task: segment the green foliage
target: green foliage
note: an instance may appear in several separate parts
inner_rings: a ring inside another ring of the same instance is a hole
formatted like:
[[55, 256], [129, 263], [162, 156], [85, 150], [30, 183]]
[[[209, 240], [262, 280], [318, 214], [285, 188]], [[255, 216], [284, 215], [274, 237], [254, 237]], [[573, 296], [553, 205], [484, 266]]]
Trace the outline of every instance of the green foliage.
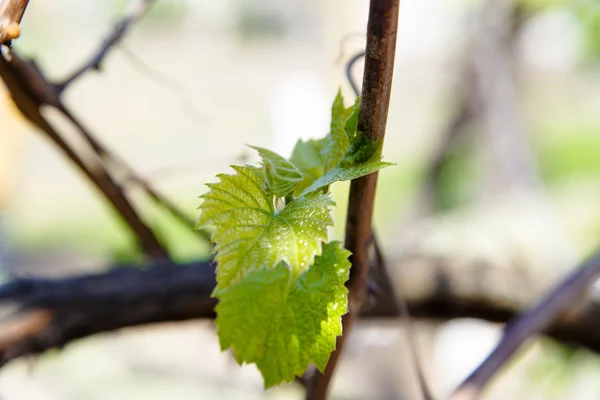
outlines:
[[354, 132], [356, 129], [360, 100], [358, 97], [353, 106], [348, 108], [344, 108], [344, 100], [339, 90], [332, 107], [332, 119], [330, 127], [330, 134], [324, 139], [325, 145], [322, 151], [323, 155], [327, 161], [325, 167], [326, 171], [332, 169], [346, 152], [350, 143], [350, 139], [347, 133], [347, 125], [350, 120], [350, 126], [354, 126]]
[[238, 363], [255, 363], [262, 373], [267, 387], [290, 381], [297, 375], [302, 375], [310, 362], [323, 371], [335, 346], [336, 336], [341, 334], [341, 317], [347, 310], [347, 291], [344, 285], [349, 271], [348, 252], [337, 242], [327, 243], [327, 228], [333, 224], [329, 210], [334, 204], [327, 192], [331, 183], [359, 178], [391, 164], [381, 162], [381, 142], [373, 143], [357, 129], [359, 101], [347, 109], [339, 92], [333, 104], [330, 132], [324, 139], [297, 142], [290, 161], [269, 150], [255, 147], [262, 159], [262, 168], [251, 166], [232, 166], [236, 174], [218, 174], [219, 183], [207, 184], [210, 190], [202, 196], [201, 214], [196, 227], [214, 226], [211, 240], [214, 245], [217, 281], [213, 296], [219, 299], [216, 321], [222, 349], [232, 349]]
[[[360, 106], [360, 101], [358, 98], [353, 107], [342, 112], [338, 109], [338, 113], [342, 118], [347, 116], [342, 133], [339, 132], [341, 124], [332, 122], [332, 132], [330, 136], [331, 139], [335, 128], [338, 138], [337, 145], [332, 145], [328, 147], [338, 154], [334, 157], [329, 158], [329, 162], [333, 167], [325, 169], [325, 173], [319, 178], [313, 181], [310, 186], [303, 190], [302, 194], [309, 194], [323, 188], [327, 188], [330, 184], [341, 181], [346, 181], [370, 174], [393, 164], [381, 161], [381, 154], [382, 144], [381, 140], [373, 142], [357, 129]], [[332, 118], [335, 118], [337, 98], [333, 108]], [[343, 147], [339, 146], [342, 141], [345, 145], [342, 151], [338, 151]]]
[[279, 197], [283, 197], [294, 191], [295, 187], [302, 179], [302, 174], [295, 165], [281, 156], [267, 149], [252, 146], [248, 146], [258, 151], [263, 160], [264, 175], [266, 179], [266, 188], [268, 193]]
[[303, 179], [297, 187], [296, 190], [296, 194], [299, 194], [325, 173], [328, 161], [324, 150], [326, 145], [326, 139], [322, 139], [320, 140], [310, 140], [304, 143], [301, 139], [297, 142], [290, 159], [293, 164], [296, 165], [303, 175]]
[[[284, 382], [291, 382], [295, 375], [302, 375], [310, 362], [323, 372], [330, 354], [335, 348], [336, 336], [342, 333], [341, 316], [347, 312], [347, 290], [343, 283], [348, 279], [350, 263], [347, 259], [350, 253], [340, 247], [340, 242], [332, 242], [323, 246], [323, 254], [316, 258], [314, 264], [297, 279], [293, 280], [290, 267], [281, 261], [275, 268], [264, 268], [251, 272], [239, 283], [223, 291], [216, 309], [219, 334], [222, 349], [231, 348], [238, 363], [255, 363], [264, 375], [266, 388]], [[243, 313], [240, 306], [244, 304]]]
[[357, 119], [358, 113], [353, 113], [353, 110], [358, 110], [359, 102], [358, 98], [352, 107], [345, 108], [343, 98], [340, 91], [338, 91], [331, 110], [331, 116], [330, 133], [325, 138], [318, 140], [310, 140], [306, 142], [299, 140], [296, 145], [291, 156], [291, 160], [300, 170], [304, 176], [302, 181], [295, 191], [297, 195], [301, 193], [327, 172], [334, 168], [347, 151], [350, 145], [350, 139], [346, 131], [346, 124], [350, 116]]
[[281, 210], [277, 210], [273, 202], [273, 197], [266, 192], [264, 184], [266, 181], [258, 168], [248, 167], [233, 167], [237, 174], [233, 175], [218, 175], [221, 181], [215, 184], [208, 184], [211, 190], [203, 196], [202, 214], [197, 226], [214, 225], [215, 231], [211, 238], [215, 245], [217, 268], [217, 288], [215, 293], [236, 283], [250, 272], [266, 266], [275, 266], [284, 260], [290, 267], [295, 277], [306, 269], [320, 250], [321, 242], [327, 239], [327, 226], [333, 223], [329, 213], [329, 208], [333, 203], [329, 196], [323, 195], [299, 198], [289, 204]]

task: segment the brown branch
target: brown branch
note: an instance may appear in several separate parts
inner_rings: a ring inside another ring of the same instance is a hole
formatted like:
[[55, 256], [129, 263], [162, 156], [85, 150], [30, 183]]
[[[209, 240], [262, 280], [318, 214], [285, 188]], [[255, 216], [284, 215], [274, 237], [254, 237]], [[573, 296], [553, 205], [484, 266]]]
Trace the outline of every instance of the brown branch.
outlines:
[[[77, 77], [82, 75], [92, 65], [98, 68], [111, 47], [122, 38], [130, 26], [142, 16], [154, 0], [133, 2], [130, 12], [123, 19], [109, 38], [103, 44], [95, 56], [75, 73], [67, 82], [59, 85], [51, 84], [35, 64], [23, 60], [16, 56], [13, 62], [6, 62], [4, 74], [0, 74], [5, 81], [9, 90], [18, 107], [26, 118], [35, 125], [62, 149], [113, 205], [132, 229], [146, 252], [156, 258], [168, 257], [156, 237], [141, 219], [127, 198], [122, 188], [113, 178], [109, 168], [124, 170], [130, 179], [137, 183], [149, 197], [188, 227], [193, 227], [193, 220], [167, 199], [151, 187], [143, 180], [121, 159], [112, 153], [85, 128], [64, 105], [61, 100], [62, 91]], [[65, 116], [79, 131], [82, 137], [89, 145], [97, 159], [85, 159], [57, 133], [39, 111], [42, 106], [48, 106], [54, 108]], [[202, 230], [198, 237], [208, 241], [208, 234]]]
[[[506, 363], [528, 339], [547, 330], [560, 319], [568, 319], [582, 307], [584, 298], [589, 294], [589, 288], [600, 276], [600, 253], [596, 253], [591, 259], [575, 270], [571, 275], [552, 291], [537, 305], [512, 321], [506, 328], [502, 339], [486, 359], [465, 381], [461, 383], [454, 393], [452, 398], [457, 400], [476, 399], [485, 385]], [[596, 336], [599, 331], [595, 331]]]
[[15, 104], [25, 118], [46, 134], [89, 179], [115, 208], [137, 236], [142, 246], [149, 255], [156, 258], [166, 258], [167, 254], [158, 240], [150, 229], [140, 217], [120, 186], [114, 180], [97, 160], [86, 160], [64, 141], [60, 135], [41, 113], [41, 107], [47, 105], [55, 107], [61, 105], [59, 94], [47, 80], [39, 69], [32, 63], [24, 61], [14, 53], [10, 62], [0, 57], [0, 76], [4, 82]]
[[[172, 216], [190, 229], [195, 225], [195, 222], [168, 199], [158, 192], [143, 179], [121, 158], [111, 151], [91, 134], [82, 124], [62, 103], [59, 98], [56, 104], [50, 105], [56, 108], [71, 121], [79, 131], [84, 140], [88, 143], [95, 154], [103, 163], [103, 168], [108, 170], [112, 167], [117, 170], [121, 170], [126, 176], [127, 183], [134, 183], [146, 193], [154, 202], [168, 211]], [[204, 230], [198, 230], [199, 237], [206, 241], [210, 240], [210, 235]]]
[[[326, 398], [329, 386], [345, 343], [364, 301], [369, 278], [369, 244], [371, 240], [371, 226], [374, 196], [378, 173], [352, 180], [350, 188], [345, 243], [346, 248], [352, 252], [350, 259], [352, 265], [347, 286], [349, 290], [349, 311], [343, 318], [343, 335], [338, 337], [335, 350], [331, 355], [324, 373], [317, 372], [312, 376], [307, 389], [307, 399], [321, 400]], [[399, 0], [371, 0], [367, 30], [367, 40], [361, 104], [358, 125], [358, 129], [372, 141], [383, 140], [385, 133], [392, 81], [395, 52], [399, 5]]]
[[[0, 349], [0, 365], [19, 357], [41, 353], [49, 349], [62, 347], [72, 341], [98, 333], [145, 324], [214, 317], [213, 308], [217, 301], [209, 296], [215, 285], [214, 267], [208, 262], [196, 262], [171, 268], [155, 266], [144, 269], [122, 267], [104, 273], [56, 280], [38, 279], [22, 279], [0, 286]], [[505, 322], [533, 303], [549, 285], [542, 279], [531, 280], [519, 270], [493, 266], [476, 260], [436, 258], [415, 255], [389, 261], [396, 292], [402, 293], [413, 317], [441, 320], [456, 318], [478, 318], [496, 322]], [[600, 303], [587, 299], [567, 318], [558, 319], [546, 333], [554, 339], [600, 353]], [[384, 287], [384, 293], [361, 311], [362, 317], [378, 319], [385, 318], [397, 318], [397, 306]]]
[[12, 40], [18, 38], [20, 35], [20, 23], [29, 3], [29, 0], [0, 0], [0, 46], [4, 45], [10, 47]]
[[51, 348], [60, 348], [73, 340], [102, 332], [143, 324], [199, 318], [212, 318], [215, 300], [209, 296], [215, 286], [214, 269], [205, 261], [175, 268], [165, 268], [161, 264], [146, 269], [118, 268], [103, 274], [84, 276], [60, 280], [21, 279], [0, 287], [0, 304], [9, 309], [17, 308], [17, 312], [0, 322], [0, 332], [7, 332], [7, 327], [13, 327], [10, 334], [0, 335], [0, 365], [12, 359], [30, 354], [37, 354]]
[[[416, 373], [419, 386], [424, 399], [429, 400], [434, 399], [429, 389], [422, 365], [420, 359], [416, 338], [416, 333], [413, 326], [408, 307], [401, 294], [397, 293], [391, 281], [388, 271], [388, 266], [379, 241], [373, 232], [371, 240], [374, 254], [375, 271], [382, 275], [383, 284], [386, 285], [387, 293], [389, 293], [394, 301], [400, 318], [405, 320], [407, 328], [407, 335], [413, 363]], [[352, 74], [352, 69], [355, 63], [365, 56], [366, 52], [360, 52], [351, 58], [346, 65], [346, 77], [356, 96], [359, 96], [360, 92], [357, 84], [354, 80]], [[381, 290], [377, 284], [371, 278], [368, 289], [369, 293], [381, 295]]]
[[98, 49], [94, 53], [91, 58], [75, 71], [61, 83], [55, 85], [58, 91], [62, 92], [73, 82], [90, 70], [100, 70], [102, 64], [110, 49], [119, 43], [128, 31], [146, 12], [150, 6], [156, 0], [132, 0], [129, 10], [123, 18], [116, 24], [114, 28]]

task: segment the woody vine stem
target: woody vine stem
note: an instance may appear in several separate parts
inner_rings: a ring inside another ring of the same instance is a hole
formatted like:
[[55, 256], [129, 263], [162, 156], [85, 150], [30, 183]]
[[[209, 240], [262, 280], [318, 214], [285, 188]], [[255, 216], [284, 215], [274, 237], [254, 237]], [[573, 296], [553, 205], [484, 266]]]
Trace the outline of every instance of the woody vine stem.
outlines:
[[[378, 173], [375, 173], [353, 180], [350, 187], [345, 242], [345, 247], [352, 252], [350, 259], [352, 266], [350, 270], [350, 278], [347, 284], [349, 291], [349, 311], [343, 318], [343, 335], [337, 338], [336, 349], [331, 356], [324, 373], [315, 370], [307, 385], [307, 399], [312, 400], [325, 399], [341, 353], [365, 299], [369, 273], [369, 264], [368, 247], [371, 240], [371, 225], [375, 191]], [[358, 128], [373, 142], [384, 139], [392, 84], [399, 11], [399, 0], [370, 0], [365, 61]]]

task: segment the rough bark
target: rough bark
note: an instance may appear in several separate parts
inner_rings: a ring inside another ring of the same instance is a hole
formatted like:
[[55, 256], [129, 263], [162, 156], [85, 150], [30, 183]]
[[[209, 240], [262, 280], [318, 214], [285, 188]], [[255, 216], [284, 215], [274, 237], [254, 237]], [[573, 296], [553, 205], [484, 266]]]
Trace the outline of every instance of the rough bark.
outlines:
[[[59, 348], [72, 341], [98, 333], [144, 324], [214, 317], [213, 308], [217, 301], [209, 296], [215, 284], [213, 265], [207, 262], [197, 262], [168, 268], [159, 265], [143, 269], [121, 267], [103, 273], [56, 280], [38, 279], [18, 279], [0, 287], [0, 365], [22, 356], [41, 353], [52, 348]], [[495, 267], [478, 261], [412, 256], [390, 261], [395, 289], [403, 295], [414, 318], [443, 320], [468, 317], [497, 322], [506, 322], [534, 303], [551, 283], [533, 279], [513, 269]], [[547, 334], [551, 337], [564, 343], [600, 352], [600, 304], [588, 298], [577, 309], [554, 324]], [[370, 298], [363, 310], [362, 317], [373, 319], [396, 317], [396, 306], [392, 297], [385, 293], [375, 298]]]

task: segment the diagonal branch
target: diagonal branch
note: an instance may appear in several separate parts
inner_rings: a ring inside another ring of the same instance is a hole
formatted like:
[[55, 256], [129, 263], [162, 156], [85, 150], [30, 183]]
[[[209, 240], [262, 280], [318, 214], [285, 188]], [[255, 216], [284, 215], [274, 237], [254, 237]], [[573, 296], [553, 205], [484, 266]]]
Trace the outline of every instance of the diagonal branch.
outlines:
[[[127, 177], [127, 181], [133, 183], [138, 186], [157, 204], [161, 206], [169, 212], [174, 218], [178, 220], [185, 226], [189, 228], [195, 225], [194, 221], [167, 198], [157, 191], [134, 171], [123, 159], [116, 155], [90, 133], [82, 124], [62, 103], [59, 98], [57, 103], [53, 105], [56, 108], [68, 118], [79, 131], [84, 140], [88, 143], [95, 154], [102, 163], [102, 167], [110, 171], [110, 167], [123, 171]], [[210, 239], [209, 234], [204, 230], [198, 230], [199, 237], [206, 241]]]
[[128, 31], [146, 12], [152, 3], [157, 0], [132, 0], [129, 7], [129, 10], [123, 18], [117, 23], [112, 31], [97, 50], [96, 50], [91, 58], [76, 70], [62, 82], [55, 85], [58, 91], [62, 92], [73, 82], [90, 70], [100, 70], [103, 61], [111, 48], [119, 43]]
[[[143, 180], [120, 158], [112, 153], [87, 130], [75, 117], [62, 102], [61, 95], [67, 84], [55, 85], [47, 81], [41, 70], [32, 62], [28, 62], [15, 55], [11, 62], [2, 59], [0, 75], [5, 82], [18, 108], [24, 116], [59, 146], [84, 174], [92, 181], [115, 208], [135, 233], [145, 252], [156, 258], [163, 258], [167, 256], [160, 243], [139, 216], [119, 183], [115, 182], [116, 170], [122, 170], [155, 202], [164, 208], [187, 227], [193, 226], [193, 220], [167, 199], [151, 187]], [[77, 150], [62, 138], [40, 112], [42, 106], [52, 107], [65, 116], [78, 130], [84, 141], [88, 143], [94, 158], [82, 157]], [[99, 66], [110, 48], [122, 38], [129, 26], [143, 15], [152, 0], [133, 2], [129, 13], [117, 26], [116, 30], [103, 45], [94, 60], [85, 64]], [[207, 241], [207, 233], [200, 232], [199, 238]], [[82, 67], [77, 74], [77, 77], [90, 68]]]
[[[373, 206], [377, 177], [376, 173], [352, 181], [350, 188], [345, 243], [346, 248], [353, 253], [350, 257], [352, 266], [348, 283], [349, 295], [349, 313], [343, 317], [343, 335], [337, 338], [336, 350], [332, 353], [324, 373], [315, 372], [307, 388], [307, 399], [321, 400], [326, 398], [329, 386], [346, 340], [365, 300], [369, 277], [369, 244], [371, 240], [371, 227]], [[392, 81], [395, 53], [399, 6], [399, 0], [371, 0], [368, 20], [366, 54], [361, 103], [358, 125], [358, 130], [362, 132], [372, 141], [383, 140], [385, 133]]]
[[41, 106], [51, 104], [61, 104], [57, 94], [52, 88], [41, 72], [34, 64], [24, 61], [14, 53], [10, 62], [0, 58], [0, 76], [4, 81], [17, 107], [25, 118], [46, 134], [89, 179], [102, 193], [109, 202], [118, 210], [122, 217], [136, 234], [142, 246], [150, 256], [157, 258], [166, 258], [167, 254], [158, 240], [150, 229], [140, 217], [122, 189], [106, 171], [101, 164], [92, 160], [86, 160], [71, 148], [41, 113]]
[[538, 334], [546, 331], [562, 319], [567, 319], [581, 308], [591, 285], [600, 277], [600, 253], [597, 253], [588, 261], [578, 268], [550, 293], [537, 305], [507, 325], [504, 335], [501, 340], [492, 352], [476, 370], [463, 382], [458, 386], [451, 399], [459, 400], [476, 399], [487, 382], [496, 374], [527, 340]]
[[12, 359], [30, 354], [37, 354], [51, 348], [59, 348], [76, 339], [99, 333], [136, 325], [199, 318], [212, 318], [216, 300], [209, 296], [215, 285], [214, 270], [209, 262], [198, 262], [176, 268], [165, 268], [163, 263], [144, 269], [121, 267], [103, 274], [75, 277], [62, 280], [21, 279], [0, 287], [0, 309], [17, 310], [0, 319], [0, 366]]

